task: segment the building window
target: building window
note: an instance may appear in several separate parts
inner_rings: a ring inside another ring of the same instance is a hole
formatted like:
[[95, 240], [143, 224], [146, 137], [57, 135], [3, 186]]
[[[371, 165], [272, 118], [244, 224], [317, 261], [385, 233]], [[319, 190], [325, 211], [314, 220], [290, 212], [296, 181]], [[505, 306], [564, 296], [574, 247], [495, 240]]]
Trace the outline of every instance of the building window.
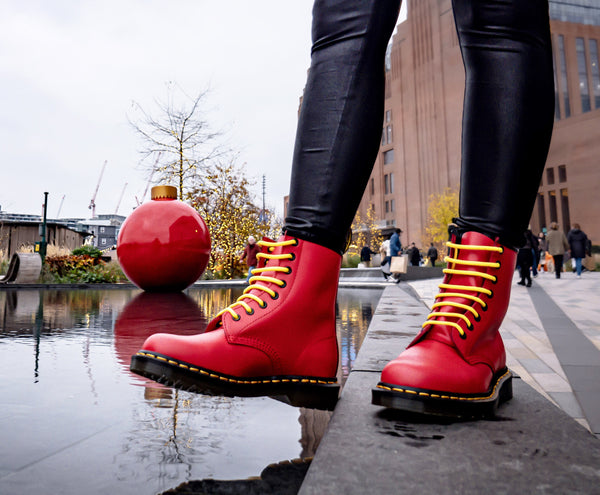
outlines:
[[105, 233], [105, 227], [100, 227], [99, 231], [101, 232], [99, 233]]
[[[555, 120], [560, 120], [560, 115], [559, 94], [559, 90], [557, 82], [557, 70], [556, 63], [553, 56], [553, 69], [554, 77], [555, 99]], [[553, 43], [553, 48], [555, 45], [555, 43]]]
[[391, 122], [391, 110], [387, 110], [385, 114], [385, 117], [386, 123], [389, 122]]
[[389, 213], [389, 201], [385, 201], [385, 212], [388, 213]]
[[566, 231], [570, 228], [570, 215], [569, 206], [568, 193], [568, 189], [560, 189], [561, 210], [562, 214], [563, 230]]
[[389, 194], [390, 193], [389, 186], [389, 177], [386, 173], [386, 175], [384, 175], [384, 190], [385, 194]]
[[392, 142], [392, 128], [391, 126], [387, 126], [386, 128], [387, 140], [387, 144], [391, 144]]
[[564, 104], [564, 117], [566, 118], [570, 117], [570, 105], [568, 88], [567, 77], [567, 72], [565, 52], [564, 39], [563, 35], [558, 35], [559, 45], [559, 52], [560, 62], [561, 78], [562, 92]]
[[106, 245], [107, 241], [107, 239], [106, 238], [102, 238], [101, 241], [101, 245]]
[[567, 182], [567, 178], [566, 165], [562, 165], [558, 166], [558, 177], [559, 183], [562, 183]]
[[386, 136], [385, 127], [383, 130], [382, 128], [382, 132], [381, 145], [382, 146], [386, 145]]
[[373, 196], [375, 192], [374, 178], [371, 178], [370, 184], [371, 196]]
[[594, 104], [596, 109], [600, 109], [600, 63], [598, 51], [598, 42], [594, 39], [589, 39], [589, 51], [591, 67], [592, 83]]
[[552, 168], [548, 168], [546, 171], [547, 184], [550, 185], [554, 184], [555, 180], [554, 173], [554, 169]]
[[395, 211], [395, 200], [393, 199], [391, 200], [390, 201], [390, 211], [393, 212]]
[[545, 201], [544, 194], [540, 193], [539, 192], [537, 199], [537, 205], [538, 213], [540, 228], [546, 227], [547, 225], [546, 221], [545, 208]]
[[394, 190], [394, 175], [395, 174], [391, 173], [389, 175], [389, 193], [392, 194], [393, 194]]
[[550, 191], [549, 194], [549, 204], [550, 222], [558, 222], [557, 213], [556, 192], [554, 191]]
[[394, 150], [392, 149], [383, 153], [384, 163], [385, 164], [389, 164], [394, 162]]
[[582, 109], [583, 113], [591, 111], [590, 95], [589, 92], [587, 64], [584, 39], [579, 37], [576, 40], [576, 48], [578, 68], [579, 78], [579, 87]]

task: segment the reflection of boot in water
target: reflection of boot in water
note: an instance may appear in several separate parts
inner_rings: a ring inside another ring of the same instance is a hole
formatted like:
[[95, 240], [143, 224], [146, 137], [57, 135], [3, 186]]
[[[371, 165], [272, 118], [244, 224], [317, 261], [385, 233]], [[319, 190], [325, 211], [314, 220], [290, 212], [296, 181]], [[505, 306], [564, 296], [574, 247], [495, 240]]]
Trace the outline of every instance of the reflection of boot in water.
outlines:
[[313, 409], [300, 408], [300, 416], [298, 420], [301, 426], [301, 437], [300, 442], [302, 447], [301, 458], [306, 458], [314, 456], [328, 426], [332, 412]]
[[258, 255], [259, 267], [254, 270], [249, 286], [235, 303], [221, 311], [208, 326], [206, 332], [196, 336], [180, 336], [168, 334], [156, 334], [147, 339], [142, 348], [131, 360], [131, 370], [165, 384], [200, 393], [239, 396], [275, 396], [296, 406], [330, 409], [336, 404], [339, 390], [336, 375], [338, 355], [335, 320], [335, 304], [341, 256], [332, 250], [310, 242], [283, 235], [277, 242], [265, 240], [258, 243], [262, 250]]
[[267, 466], [261, 473], [260, 477], [243, 480], [219, 480], [209, 479], [185, 482], [173, 489], [166, 491], [161, 495], [169, 495], [199, 493], [230, 495], [236, 494], [259, 495], [275, 494], [280, 495], [297, 495], [310, 464], [311, 459], [295, 459], [291, 461], [285, 461]]

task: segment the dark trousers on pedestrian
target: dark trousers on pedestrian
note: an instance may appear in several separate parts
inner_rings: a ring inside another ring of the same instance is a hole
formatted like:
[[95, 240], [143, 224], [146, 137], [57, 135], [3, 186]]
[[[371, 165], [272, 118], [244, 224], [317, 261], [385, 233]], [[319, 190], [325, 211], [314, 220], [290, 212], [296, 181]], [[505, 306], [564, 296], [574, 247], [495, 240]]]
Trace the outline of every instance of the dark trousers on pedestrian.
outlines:
[[554, 264], [555, 268], [555, 274], [556, 278], [560, 278], [563, 266], [563, 255], [553, 255]]

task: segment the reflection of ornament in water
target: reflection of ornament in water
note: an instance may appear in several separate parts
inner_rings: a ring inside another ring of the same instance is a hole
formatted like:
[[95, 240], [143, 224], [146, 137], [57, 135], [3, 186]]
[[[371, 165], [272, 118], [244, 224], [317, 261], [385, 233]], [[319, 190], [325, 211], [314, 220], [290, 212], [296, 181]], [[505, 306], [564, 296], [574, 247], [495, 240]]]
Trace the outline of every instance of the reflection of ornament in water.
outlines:
[[118, 237], [117, 248], [118, 259], [124, 272], [133, 283], [144, 290], [161, 292], [180, 291], [192, 284], [200, 277], [206, 268], [210, 254], [211, 243], [208, 228], [199, 213], [187, 204], [177, 200], [177, 189], [172, 186], [154, 186], [152, 190], [152, 200], [138, 207], [123, 223]]
[[138, 295], [125, 306], [118, 316], [114, 328], [114, 337], [116, 355], [124, 370], [139, 382], [146, 383], [147, 381], [135, 374], [129, 372], [129, 367], [131, 356], [140, 350], [147, 337], [155, 333], [171, 333], [181, 335], [192, 335], [203, 333], [208, 323], [202, 311], [190, 297], [182, 293], [155, 293], [143, 292]]

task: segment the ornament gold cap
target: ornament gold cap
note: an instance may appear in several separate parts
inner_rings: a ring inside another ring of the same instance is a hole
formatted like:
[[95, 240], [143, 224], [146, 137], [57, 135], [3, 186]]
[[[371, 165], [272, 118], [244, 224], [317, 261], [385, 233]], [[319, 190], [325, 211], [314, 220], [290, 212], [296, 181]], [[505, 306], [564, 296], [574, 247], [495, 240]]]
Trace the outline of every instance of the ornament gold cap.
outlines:
[[151, 190], [151, 200], [162, 199], [177, 199], [177, 188], [173, 186], [167, 185], [159, 185], [157, 186], [153, 186]]

